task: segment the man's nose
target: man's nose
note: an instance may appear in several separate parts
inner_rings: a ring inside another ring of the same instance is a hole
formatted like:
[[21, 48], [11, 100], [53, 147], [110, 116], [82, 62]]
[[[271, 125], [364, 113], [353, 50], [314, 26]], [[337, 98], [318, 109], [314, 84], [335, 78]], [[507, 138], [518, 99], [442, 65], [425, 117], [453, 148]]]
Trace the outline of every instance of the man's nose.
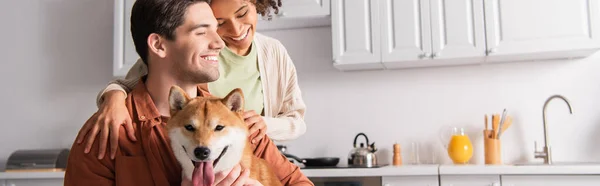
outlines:
[[209, 44], [209, 48], [215, 50], [220, 50], [224, 48], [225, 44], [225, 43], [219, 35], [215, 32], [213, 37], [213, 41]]
[[210, 154], [210, 149], [206, 147], [198, 147], [194, 150], [194, 154], [196, 158], [200, 160], [204, 160], [208, 158]]

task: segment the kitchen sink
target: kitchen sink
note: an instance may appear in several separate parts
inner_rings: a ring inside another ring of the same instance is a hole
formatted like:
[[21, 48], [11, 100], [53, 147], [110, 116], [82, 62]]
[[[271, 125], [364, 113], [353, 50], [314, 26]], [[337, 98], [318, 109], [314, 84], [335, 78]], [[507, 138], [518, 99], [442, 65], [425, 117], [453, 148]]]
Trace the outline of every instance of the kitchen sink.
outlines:
[[513, 165], [516, 166], [580, 166], [593, 165], [597, 166], [600, 165], [600, 162], [554, 162], [551, 164], [546, 164], [542, 162], [528, 162], [526, 163], [518, 163]]

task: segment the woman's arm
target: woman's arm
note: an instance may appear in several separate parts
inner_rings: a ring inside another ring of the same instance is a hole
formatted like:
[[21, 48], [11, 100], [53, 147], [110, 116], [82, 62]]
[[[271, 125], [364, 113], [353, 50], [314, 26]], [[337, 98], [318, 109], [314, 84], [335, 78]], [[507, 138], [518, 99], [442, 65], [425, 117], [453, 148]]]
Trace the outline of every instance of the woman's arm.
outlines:
[[97, 100], [98, 112], [94, 114], [94, 119], [89, 120], [83, 125], [78, 134], [77, 143], [80, 144], [84, 142], [85, 136], [88, 136], [84, 150], [88, 153], [94, 142], [98, 133], [101, 134], [98, 141], [99, 145], [98, 158], [102, 159], [106, 151], [107, 143], [110, 138], [110, 147], [111, 159], [114, 159], [118, 145], [119, 130], [122, 124], [124, 125], [129, 138], [134, 141], [136, 141], [132, 124], [131, 123], [131, 118], [125, 104], [125, 100], [128, 94], [138, 82], [141, 77], [147, 74], [147, 66], [139, 59], [129, 71], [124, 79], [119, 79], [111, 81], [109, 85], [97, 95]]
[[278, 42], [278, 51], [280, 63], [280, 68], [284, 68], [279, 70], [280, 74], [280, 78], [285, 78], [286, 84], [287, 86], [280, 90], [284, 92], [284, 99], [282, 102], [283, 105], [277, 107], [281, 109], [277, 111], [278, 115], [273, 117], [265, 117], [264, 119], [267, 126], [267, 135], [274, 140], [280, 141], [291, 140], [295, 139], [302, 135], [306, 132], [306, 126], [304, 118], [306, 106], [303, 100], [300, 88], [298, 82], [296, 70], [292, 60], [284, 46]]
[[148, 69], [145, 63], [140, 59], [138, 59], [128, 72], [125, 77], [126, 78], [116, 79], [110, 82], [108, 86], [104, 89], [100, 91], [97, 97], [97, 106], [100, 108], [104, 101], [104, 97], [107, 92], [114, 91], [120, 91], [126, 95], [133, 89], [138, 82], [141, 77], [148, 74]]

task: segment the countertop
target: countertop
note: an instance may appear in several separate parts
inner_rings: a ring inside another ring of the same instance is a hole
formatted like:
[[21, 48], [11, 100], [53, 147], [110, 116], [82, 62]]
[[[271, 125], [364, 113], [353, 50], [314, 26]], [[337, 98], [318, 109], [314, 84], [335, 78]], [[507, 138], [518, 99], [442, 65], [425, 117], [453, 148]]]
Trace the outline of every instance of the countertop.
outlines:
[[58, 172], [0, 172], [0, 180], [13, 179], [62, 179], [64, 178], [64, 174], [63, 170]]
[[581, 164], [577, 165], [527, 165], [523, 166], [507, 165], [439, 165], [439, 174], [442, 175], [512, 175], [519, 174], [523, 175], [558, 174], [563, 174], [584, 175], [589, 174], [600, 175], [600, 164]]
[[[529, 165], [525, 166], [503, 165], [419, 165], [385, 166], [377, 168], [335, 168], [313, 169], [300, 169], [308, 177], [341, 177], [389, 176], [419, 176], [442, 175], [513, 175], [517, 174], [524, 175], [538, 175], [542, 174], [547, 175], [551, 174], [574, 175], [600, 175], [600, 164], [582, 164], [578, 165]], [[64, 178], [64, 172], [0, 172], [0, 180], [11, 179], [60, 179]]]
[[404, 165], [399, 167], [391, 166], [385, 166], [377, 168], [343, 168], [321, 169], [300, 169], [307, 177], [346, 177], [385, 176], [419, 176], [434, 175], [438, 175], [438, 165]]

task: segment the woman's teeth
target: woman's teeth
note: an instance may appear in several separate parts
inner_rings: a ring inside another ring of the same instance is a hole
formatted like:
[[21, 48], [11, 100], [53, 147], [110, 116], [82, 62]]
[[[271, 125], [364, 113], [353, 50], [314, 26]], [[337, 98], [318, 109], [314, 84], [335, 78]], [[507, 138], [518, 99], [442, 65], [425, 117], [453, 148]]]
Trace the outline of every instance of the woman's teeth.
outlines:
[[202, 59], [209, 61], [216, 61], [219, 59], [215, 56], [205, 56], [207, 57], [202, 57]]
[[246, 38], [249, 32], [249, 28], [243, 35], [237, 38], [231, 38], [234, 40], [238, 41], [242, 40]]

